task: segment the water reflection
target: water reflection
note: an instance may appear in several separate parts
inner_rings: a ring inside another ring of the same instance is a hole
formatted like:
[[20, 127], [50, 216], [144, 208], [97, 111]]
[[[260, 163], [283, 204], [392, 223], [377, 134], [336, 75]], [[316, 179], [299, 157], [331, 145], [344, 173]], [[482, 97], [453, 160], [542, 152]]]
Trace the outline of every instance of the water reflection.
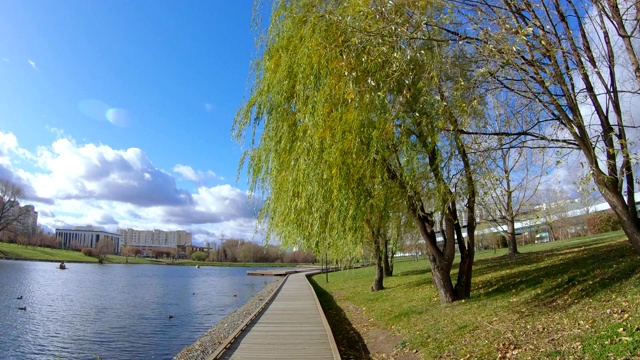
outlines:
[[[91, 359], [99, 356], [106, 359], [168, 359], [193, 342], [214, 324], [247, 301], [250, 296], [260, 291], [273, 278], [245, 276], [248, 268], [185, 267], [181, 266], [68, 264], [68, 270], [60, 271], [55, 263], [12, 261], [0, 260], [0, 350], [3, 358], [28, 359], [56, 358], [69, 359]], [[18, 310], [24, 306], [28, 310]]]

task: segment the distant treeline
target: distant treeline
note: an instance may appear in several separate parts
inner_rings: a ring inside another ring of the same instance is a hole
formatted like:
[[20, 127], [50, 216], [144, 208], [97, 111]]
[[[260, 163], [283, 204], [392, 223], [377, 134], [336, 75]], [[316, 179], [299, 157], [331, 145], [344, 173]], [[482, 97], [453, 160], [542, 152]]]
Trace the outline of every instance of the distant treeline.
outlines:
[[8, 243], [15, 243], [19, 245], [37, 247], [53, 248], [54, 249], [59, 248], [60, 242], [56, 238], [54, 234], [46, 233], [39, 226], [36, 233], [32, 235], [20, 234], [13, 233], [8, 231], [2, 232], [0, 237], [0, 241]]
[[[244, 262], [267, 263], [312, 263], [316, 262], [316, 257], [310, 252], [298, 250], [291, 252], [287, 252], [280, 247], [275, 245], [260, 245], [253, 242], [237, 239], [228, 239], [215, 249], [210, 251], [207, 257], [208, 261], [229, 262]], [[197, 252], [191, 255], [194, 260], [199, 256]]]

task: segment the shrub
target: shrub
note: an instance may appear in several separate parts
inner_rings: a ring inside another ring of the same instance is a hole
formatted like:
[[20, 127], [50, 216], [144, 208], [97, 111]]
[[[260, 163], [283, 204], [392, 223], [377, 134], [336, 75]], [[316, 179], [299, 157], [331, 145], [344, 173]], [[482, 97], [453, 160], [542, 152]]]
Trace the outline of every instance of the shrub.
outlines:
[[159, 249], [156, 249], [152, 250], [152, 252], [153, 256], [157, 259], [159, 258], [163, 258], [167, 256], [168, 254], [168, 252], [164, 250]]
[[617, 230], [621, 229], [621, 225], [619, 220], [612, 211], [603, 211], [592, 214], [590, 214], [587, 220], [587, 224], [590, 234], [598, 234]]
[[499, 239], [499, 248], [507, 248], [508, 246], [507, 238], [503, 235], [501, 235]]
[[87, 256], [93, 257], [97, 255], [96, 254], [93, 248], [82, 248], [81, 251], [81, 253]]
[[200, 251], [196, 251], [191, 255], [191, 259], [195, 261], [204, 261], [208, 258], [208, 254], [204, 252]]

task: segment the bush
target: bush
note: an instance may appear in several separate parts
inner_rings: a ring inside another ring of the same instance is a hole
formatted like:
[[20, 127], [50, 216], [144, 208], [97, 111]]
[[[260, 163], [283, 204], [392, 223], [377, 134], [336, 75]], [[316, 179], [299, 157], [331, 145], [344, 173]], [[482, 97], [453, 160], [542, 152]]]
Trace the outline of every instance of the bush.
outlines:
[[191, 255], [191, 259], [195, 261], [204, 261], [208, 258], [208, 254], [204, 252], [200, 251], [196, 251]]
[[508, 248], [508, 244], [507, 239], [504, 235], [501, 235], [499, 239], [499, 248]]
[[81, 251], [81, 253], [87, 256], [94, 257], [96, 256], [95, 250], [92, 248], [82, 248]]
[[590, 214], [587, 219], [587, 224], [590, 234], [597, 234], [604, 233], [621, 229], [621, 225], [619, 220], [612, 211], [603, 211], [592, 214]]
[[156, 259], [161, 258], [170, 257], [174, 254], [169, 250], [155, 249], [151, 251], [153, 255]]

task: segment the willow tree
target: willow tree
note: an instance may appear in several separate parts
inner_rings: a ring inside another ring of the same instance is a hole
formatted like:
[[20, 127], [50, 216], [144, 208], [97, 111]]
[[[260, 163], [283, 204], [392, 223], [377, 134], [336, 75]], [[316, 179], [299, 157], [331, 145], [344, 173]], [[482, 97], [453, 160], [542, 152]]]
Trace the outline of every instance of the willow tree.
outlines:
[[[387, 236], [390, 222], [395, 216], [406, 216], [412, 220], [426, 242], [434, 282], [443, 303], [469, 297], [474, 251], [475, 208], [475, 187], [472, 159], [468, 154], [467, 145], [457, 130], [472, 121], [474, 85], [468, 78], [464, 58], [448, 47], [431, 41], [422, 21], [439, 9], [427, 2], [412, 3], [343, 1], [275, 1], [267, 33], [260, 37], [259, 55], [254, 64], [250, 96], [239, 111], [234, 124], [235, 135], [242, 141], [245, 134], [250, 133], [249, 148], [242, 160], [248, 164], [251, 190], [266, 197], [259, 218], [266, 223], [267, 239], [276, 238], [285, 246], [306, 248], [335, 258], [352, 256], [369, 243], [379, 250], [382, 236]], [[457, 246], [461, 258], [456, 286], [450, 277]], [[460, 217], [459, 200], [467, 211]], [[467, 237], [463, 233], [463, 225], [467, 225]]]
[[282, 3], [274, 8], [267, 36], [259, 46], [263, 53], [254, 63], [254, 82], [249, 99], [240, 110], [235, 123], [237, 134], [240, 138], [248, 128], [253, 128], [250, 150], [246, 153], [252, 190], [266, 198], [260, 212], [260, 220], [266, 224], [267, 241], [275, 237], [284, 247], [310, 249], [318, 256], [339, 259], [359, 257], [364, 246], [371, 247], [380, 268], [375, 279], [373, 290], [383, 289], [380, 253], [380, 238], [392, 206], [388, 188], [384, 183], [383, 171], [372, 163], [377, 152], [375, 138], [380, 129], [363, 125], [372, 111], [356, 109], [348, 95], [344, 95], [348, 85], [344, 82], [343, 61], [340, 50], [343, 45], [339, 40], [344, 34], [316, 9], [314, 2], [301, 2], [297, 4]]

